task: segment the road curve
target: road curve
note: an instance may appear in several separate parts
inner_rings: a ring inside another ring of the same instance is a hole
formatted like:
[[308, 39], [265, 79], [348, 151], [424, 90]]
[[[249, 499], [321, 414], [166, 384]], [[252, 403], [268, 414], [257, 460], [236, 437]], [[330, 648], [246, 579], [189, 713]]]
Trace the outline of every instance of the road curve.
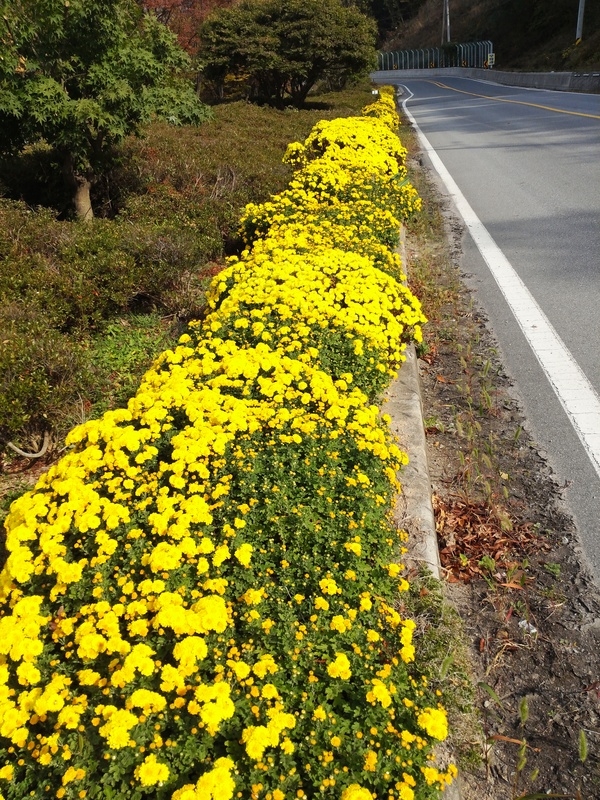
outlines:
[[404, 108], [419, 131], [423, 147], [469, 231], [464, 241], [463, 267], [498, 340], [506, 368], [513, 379], [537, 442], [546, 452], [559, 480], [565, 484], [564, 497], [576, 521], [583, 549], [595, 578], [600, 584], [600, 96], [516, 88], [462, 78], [438, 77], [405, 80], [400, 86]]

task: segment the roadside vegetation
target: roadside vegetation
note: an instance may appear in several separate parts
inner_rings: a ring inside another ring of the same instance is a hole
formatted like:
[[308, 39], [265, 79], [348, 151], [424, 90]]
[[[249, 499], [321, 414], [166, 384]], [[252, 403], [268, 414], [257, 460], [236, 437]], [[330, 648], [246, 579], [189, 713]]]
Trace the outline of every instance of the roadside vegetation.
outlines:
[[448, 734], [444, 678], [419, 650], [401, 559], [406, 535], [391, 524], [390, 507], [404, 458], [375, 402], [399, 368], [407, 341], [421, 341], [422, 310], [406, 284], [396, 253], [401, 222], [419, 213], [420, 199], [407, 178], [392, 91], [386, 91], [357, 116], [318, 121], [304, 142], [291, 143], [284, 158], [294, 169], [286, 188], [263, 203], [248, 203], [240, 222], [244, 249], [212, 278], [204, 310], [154, 363], [128, 404], [74, 428], [66, 438], [68, 451], [29, 491], [14, 502], [6, 522], [8, 558], [2, 574], [2, 746], [1, 789], [7, 800], [31, 797], [192, 800], [228, 800], [236, 795], [281, 800], [287, 796], [364, 800], [384, 795], [394, 800], [433, 800], [456, 777], [456, 767], [434, 749]]
[[[141, 12], [134, 0], [111, 0], [87, 19], [85, 2], [75, 0], [67, 6], [53, 0], [38, 14], [30, 0], [4, 5], [6, 26], [1, 38], [0, 158], [0, 456], [8, 467], [15, 447], [24, 452], [55, 451], [73, 424], [126, 401], [143, 371], [181, 325], [202, 312], [207, 281], [242, 244], [237, 227], [242, 208], [284, 188], [292, 169], [280, 161], [287, 142], [305, 137], [317, 120], [357, 113], [369, 94], [365, 86], [327, 93], [333, 82], [338, 90], [371, 64], [375, 34], [366, 17], [343, 9], [351, 28], [362, 25], [361, 41], [348, 42], [343, 24], [334, 27], [336, 2], [328, 4], [310, 75], [321, 87], [302, 108], [277, 109], [245, 103], [255, 87], [261, 97], [279, 101], [283, 85], [295, 85], [294, 75], [279, 71], [277, 98], [268, 94], [272, 69], [244, 79], [248, 65], [238, 59], [227, 67], [232, 80], [218, 92], [227, 102], [211, 110], [192, 92], [188, 58], [165, 26]], [[289, 10], [281, 24], [281, 36], [293, 28], [308, 32], [301, 7]], [[340, 57], [344, 49], [355, 47], [340, 75], [337, 65], [320, 59], [326, 45]], [[261, 25], [255, 24], [251, 35], [260, 40]], [[250, 2], [238, 13], [255, 13]], [[276, 47], [268, 55], [269, 65], [277, 56]], [[74, 216], [88, 225], [73, 224]]]
[[[444, 232], [433, 204], [422, 205], [407, 173], [390, 92], [374, 101], [369, 84], [353, 77], [369, 67], [376, 28], [353, 8], [340, 11], [333, 0], [317, 5], [330, 39], [306, 27], [306, 4], [269, 4], [278, 36], [262, 41], [264, 4], [248, 2], [216, 12], [204, 23], [204, 80], [191, 90], [190, 62], [163, 29], [141, 25], [134, 2], [114, 0], [101, 7], [94, 87], [77, 86], [74, 107], [59, 94], [94, 48], [84, 37], [73, 61], [59, 51], [45, 64], [38, 53], [69, 39], [83, 4], [48, 1], [48, 29], [23, 25], [24, 16], [7, 3], [0, 116], [4, 122], [0, 171], [0, 513], [9, 537], [0, 586], [1, 798], [227, 800], [235, 795], [268, 800], [321, 796], [335, 800], [433, 800], [455, 778], [457, 768], [438, 746], [454, 728], [452, 746], [463, 767], [486, 764], [493, 745], [517, 748], [511, 786], [515, 799], [536, 783], [529, 698], [507, 704], [490, 678], [516, 639], [513, 632], [480, 640], [491, 667], [479, 682], [479, 693], [517, 720], [517, 731], [491, 731], [500, 714], [482, 716], [485, 738], [471, 722], [472, 688], [459, 617], [445, 602], [440, 585], [425, 574], [403, 574], [406, 536], [391, 525], [388, 512], [404, 457], [375, 406], [412, 339], [428, 365], [457, 337], [457, 308], [466, 317], [460, 288], [438, 261]], [[567, 566], [548, 554], [534, 578], [541, 590], [520, 599], [534, 582], [530, 560], [543, 546], [535, 522], [519, 517], [509, 499], [509, 467], [482, 421], [497, 418], [494, 360], [481, 360], [476, 339], [460, 340], [460, 397], [451, 424], [460, 441], [455, 496], [436, 497], [441, 535], [460, 524], [472, 534], [470, 549], [445, 541], [444, 567], [453, 581], [483, 581], [493, 612], [526, 622], [521, 636], [532, 636], [539, 597], [558, 607], [556, 583]], [[395, 250], [401, 219], [419, 246], [407, 289]], [[34, 98], [46, 92], [51, 123], [36, 116]], [[436, 409], [427, 421], [429, 434], [450, 429]], [[136, 83], [142, 61], [153, 75], [147, 95]], [[588, 759], [587, 727], [578, 727], [580, 765]], [[315, 55], [308, 77], [298, 66], [298, 48]], [[422, 308], [411, 289], [424, 297], [431, 333], [421, 338]], [[337, 14], [355, 34], [349, 39], [331, 25]], [[253, 46], [236, 50], [241, 25]], [[340, 49], [330, 63], [320, 56], [337, 41]], [[295, 29], [298, 47], [281, 52]], [[218, 50], [224, 29], [233, 46]], [[20, 114], [27, 143], [15, 134]], [[385, 14], [371, 3], [381, 31]], [[28, 35], [36, 45], [23, 55]]]

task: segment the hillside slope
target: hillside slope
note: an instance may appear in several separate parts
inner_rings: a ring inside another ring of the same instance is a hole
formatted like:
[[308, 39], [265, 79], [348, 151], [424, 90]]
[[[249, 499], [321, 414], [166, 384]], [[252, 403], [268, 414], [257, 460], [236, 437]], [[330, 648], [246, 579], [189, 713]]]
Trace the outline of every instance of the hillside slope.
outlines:
[[[496, 65], [498, 69], [569, 70], [600, 69], [600, 3], [587, 1], [585, 12], [582, 42], [575, 46], [575, 38], [579, 0], [478, 0], [450, 0], [450, 26], [452, 42], [465, 42], [479, 40], [492, 40], [496, 54]], [[390, 50], [438, 46], [442, 40], [442, 0], [425, 0], [416, 15], [386, 36], [382, 49]]]

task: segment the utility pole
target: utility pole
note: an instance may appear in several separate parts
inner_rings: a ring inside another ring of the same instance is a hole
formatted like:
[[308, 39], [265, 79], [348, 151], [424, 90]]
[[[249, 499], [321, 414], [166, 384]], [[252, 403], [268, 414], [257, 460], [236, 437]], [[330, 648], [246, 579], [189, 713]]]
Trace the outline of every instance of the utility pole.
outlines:
[[[585, 5], [585, 0], [579, 0], [579, 4], [577, 24], [576, 37], [576, 44], [579, 44], [582, 38], [583, 24], [584, 13]], [[447, 2], [447, 0], [444, 1]]]
[[[450, 25], [449, 4], [449, 0], [443, 0], [443, 7], [442, 30], [442, 37], [441, 41], [442, 45], [446, 42], [450, 42]], [[584, 0], [579, 1], [584, 2]]]

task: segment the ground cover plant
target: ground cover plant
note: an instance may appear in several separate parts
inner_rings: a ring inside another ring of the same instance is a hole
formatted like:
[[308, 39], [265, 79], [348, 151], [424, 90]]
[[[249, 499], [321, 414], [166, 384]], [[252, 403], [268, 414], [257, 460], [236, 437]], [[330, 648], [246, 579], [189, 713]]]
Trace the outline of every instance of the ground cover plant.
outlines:
[[[441, 687], [415, 662], [414, 625], [401, 598], [408, 586], [399, 563], [406, 537], [391, 524], [390, 506], [403, 456], [373, 401], [401, 361], [404, 342], [419, 337], [423, 316], [418, 302], [403, 285], [398, 258], [382, 250], [408, 209], [418, 210], [418, 198], [404, 178], [403, 154], [386, 127], [394, 124], [393, 95], [387, 93], [358, 120], [319, 126], [305, 144], [289, 150], [301, 162], [290, 185], [299, 213], [269, 215], [291, 196], [285, 192], [263, 208], [248, 208], [241, 227], [253, 243], [213, 280], [208, 299], [209, 313], [157, 359], [128, 405], [75, 428], [66, 440], [70, 451], [13, 505], [6, 523], [9, 558], [1, 575], [0, 660], [0, 791], [7, 800], [30, 797], [192, 800], [321, 796], [346, 800], [434, 798], [452, 780], [456, 768], [436, 764], [432, 748], [448, 734]], [[341, 228], [365, 225], [364, 208], [373, 219], [373, 242], [357, 253]], [[290, 244], [302, 207], [310, 217], [306, 238], [295, 251]], [[351, 169], [352, 182], [341, 180], [344, 163]], [[377, 215], [378, 202], [385, 202], [389, 213]]]

